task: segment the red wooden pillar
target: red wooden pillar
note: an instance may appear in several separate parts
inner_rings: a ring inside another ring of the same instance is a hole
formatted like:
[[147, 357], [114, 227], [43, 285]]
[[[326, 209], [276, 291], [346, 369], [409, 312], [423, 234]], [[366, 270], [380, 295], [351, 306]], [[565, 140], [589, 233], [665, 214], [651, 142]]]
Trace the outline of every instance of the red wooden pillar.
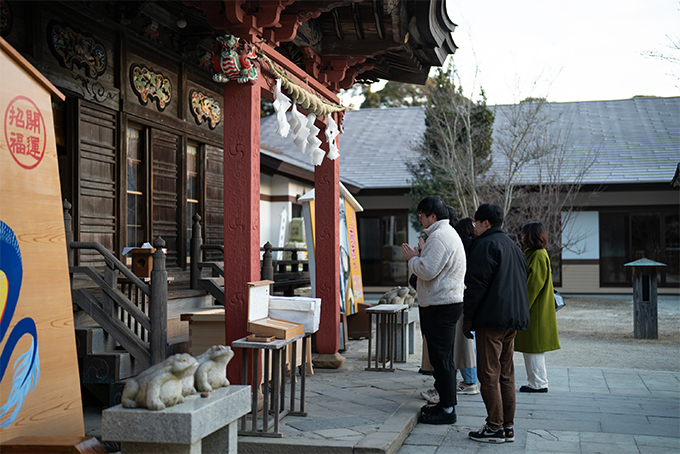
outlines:
[[[316, 347], [320, 354], [334, 354], [338, 352], [340, 335], [339, 326], [340, 322], [339, 251], [339, 159], [331, 160], [324, 158], [323, 163], [315, 168], [315, 236], [316, 296], [322, 299], [321, 317], [319, 330], [316, 335]], [[328, 147], [323, 129], [319, 137], [324, 142], [322, 147], [327, 153]]]
[[[232, 80], [225, 85], [224, 110], [224, 191], [225, 305], [225, 321], [226, 345], [247, 335], [247, 282], [260, 280], [259, 242], [260, 233], [260, 84], [242, 84]], [[230, 383], [241, 383], [242, 355], [237, 351], [228, 367], [227, 374]]]

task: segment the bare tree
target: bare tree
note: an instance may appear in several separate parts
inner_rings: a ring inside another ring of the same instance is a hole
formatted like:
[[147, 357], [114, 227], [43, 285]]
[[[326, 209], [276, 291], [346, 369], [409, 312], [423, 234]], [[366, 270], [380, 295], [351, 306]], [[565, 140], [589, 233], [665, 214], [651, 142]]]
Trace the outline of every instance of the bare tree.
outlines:
[[421, 158], [417, 163], [409, 164], [409, 169], [413, 176], [411, 194], [414, 207], [425, 195], [437, 194], [454, 206], [462, 217], [471, 216], [482, 199], [488, 195], [489, 184], [486, 175], [491, 163], [490, 155], [493, 114], [487, 107], [483, 91], [481, 91], [480, 100], [475, 102], [464, 94], [455, 69], [451, 64], [437, 72], [436, 76], [428, 81], [426, 92], [427, 100], [424, 106], [426, 122], [426, 131], [421, 141], [412, 146], [420, 152]]
[[[676, 65], [680, 65], [680, 37], [670, 35], [666, 35], [669, 42], [666, 46], [667, 51], [664, 52], [656, 50], [648, 51], [644, 52], [643, 55], [672, 63]], [[673, 72], [671, 75], [677, 79], [676, 87], [680, 87], [680, 76], [677, 72]]]
[[[426, 107], [426, 131], [421, 142], [416, 147], [422, 158], [409, 167], [413, 176], [411, 194], [414, 207], [424, 195], [437, 194], [458, 209], [462, 216], [472, 216], [480, 203], [491, 202], [503, 207], [505, 215], [504, 229], [519, 243], [521, 226], [531, 221], [540, 221], [548, 228], [550, 235], [549, 252], [554, 259], [559, 257], [563, 249], [574, 249], [590, 232], [575, 233], [565, 230], [578, 209], [575, 203], [576, 196], [583, 197], [580, 191], [597, 158], [598, 144], [578, 144], [571, 134], [572, 118], [564, 105], [548, 103], [545, 98], [528, 98], [517, 104], [496, 107], [491, 115], [484, 97], [478, 103], [465, 96], [461, 87], [454, 84], [455, 68], [440, 72], [438, 82], [429, 93]], [[493, 147], [491, 134], [493, 124]], [[558, 266], [559, 260], [552, 260]]]
[[[550, 241], [548, 249], [554, 259], [559, 257], [563, 249], [575, 249], [589, 232], [575, 232], [565, 230], [578, 209], [574, 200], [579, 196], [585, 180], [596, 161], [600, 144], [579, 143], [572, 135], [573, 114], [559, 105], [549, 103], [543, 98], [528, 98], [518, 104], [506, 106], [497, 106], [494, 136], [494, 167], [492, 171], [498, 182], [496, 199], [502, 204], [506, 218], [504, 227], [508, 233], [520, 242], [519, 232], [524, 224], [533, 221], [541, 221], [549, 231]], [[595, 192], [589, 192], [587, 198], [591, 197]]]

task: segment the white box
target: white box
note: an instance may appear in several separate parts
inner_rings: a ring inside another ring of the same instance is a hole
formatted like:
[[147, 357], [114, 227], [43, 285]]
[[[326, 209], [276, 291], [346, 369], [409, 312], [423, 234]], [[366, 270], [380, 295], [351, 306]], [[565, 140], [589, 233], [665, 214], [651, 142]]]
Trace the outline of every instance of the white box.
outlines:
[[254, 282], [248, 282], [249, 291], [248, 306], [248, 319], [247, 328], [250, 333], [265, 335], [273, 335], [279, 339], [287, 339], [304, 334], [304, 329], [303, 324], [268, 316], [269, 310], [269, 285], [274, 283], [274, 281], [266, 280]]
[[292, 322], [304, 324], [304, 331], [309, 334], [314, 333], [319, 329], [321, 306], [321, 298], [269, 296], [269, 317]]

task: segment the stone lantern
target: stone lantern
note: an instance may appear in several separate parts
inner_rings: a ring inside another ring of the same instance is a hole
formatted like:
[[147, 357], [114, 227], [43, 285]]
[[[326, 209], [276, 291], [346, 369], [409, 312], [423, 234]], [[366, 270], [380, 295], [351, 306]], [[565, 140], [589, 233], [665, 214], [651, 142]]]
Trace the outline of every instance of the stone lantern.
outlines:
[[667, 266], [664, 264], [643, 258], [639, 260], [625, 264], [624, 266], [633, 267], [633, 280], [634, 318], [634, 337], [638, 339], [658, 339], [657, 284], [657, 268]]

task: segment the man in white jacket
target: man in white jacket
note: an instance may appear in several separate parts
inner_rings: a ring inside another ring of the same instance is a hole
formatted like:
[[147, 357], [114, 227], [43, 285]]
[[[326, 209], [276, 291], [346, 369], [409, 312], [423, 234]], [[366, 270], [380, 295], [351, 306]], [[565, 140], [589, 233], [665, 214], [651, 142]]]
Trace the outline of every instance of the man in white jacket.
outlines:
[[456, 369], [453, 356], [454, 352], [455, 325], [462, 312], [462, 306], [466, 268], [466, 262], [464, 248], [460, 237], [449, 223], [450, 213], [446, 204], [440, 197], [430, 196], [422, 200], [417, 207], [420, 221], [427, 236], [427, 241], [419, 240], [419, 251], [404, 243], [402, 249], [408, 262], [409, 270], [417, 276], [417, 289], [421, 329], [426, 339], [430, 361], [434, 369], [435, 389], [439, 392], [439, 404], [423, 406], [419, 422], [429, 424], [454, 424], [456, 420], [455, 406], [457, 402], [456, 395]]

